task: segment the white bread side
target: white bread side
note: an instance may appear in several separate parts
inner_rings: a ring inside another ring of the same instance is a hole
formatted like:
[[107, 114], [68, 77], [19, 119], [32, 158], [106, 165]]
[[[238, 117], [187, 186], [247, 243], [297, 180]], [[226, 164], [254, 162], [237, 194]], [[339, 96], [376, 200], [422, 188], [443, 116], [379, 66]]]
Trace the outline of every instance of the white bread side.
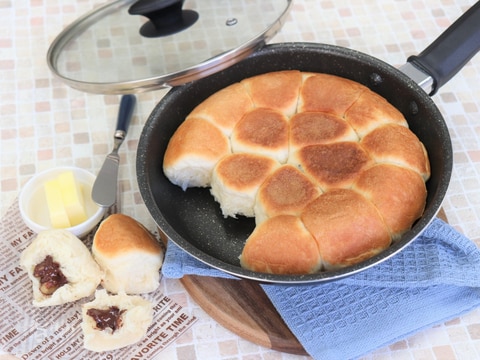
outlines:
[[210, 186], [211, 174], [216, 163], [224, 156], [230, 153], [230, 146], [228, 138], [222, 131], [210, 122], [202, 118], [188, 117], [179, 127], [170, 140], [164, 156], [163, 167], [164, 173], [169, 180], [174, 184], [179, 186], [184, 190], [189, 187], [206, 187]]
[[[84, 337], [84, 347], [89, 350], [97, 352], [113, 350], [136, 343], [144, 337], [153, 319], [153, 307], [150, 301], [146, 300], [139, 296], [130, 296], [122, 293], [117, 295], [108, 295], [106, 290], [98, 290], [95, 294], [95, 299], [82, 305], [82, 321], [81, 326]], [[121, 312], [121, 326], [113, 331], [111, 328], [99, 329], [93, 317], [87, 314], [89, 309], [107, 310], [111, 307], [117, 307]]]
[[243, 215], [249, 217], [254, 217], [254, 207], [256, 195], [259, 187], [265, 180], [280, 164], [272, 158], [260, 155], [243, 153], [229, 155], [220, 160], [213, 172], [211, 186], [211, 193], [220, 205], [222, 212], [225, 217], [229, 216], [234, 217], [238, 215]]
[[[20, 259], [20, 263], [26, 270], [32, 282], [33, 296], [33, 305], [38, 307], [58, 305], [73, 301], [92, 295], [100, 282], [103, 274], [98, 265], [94, 260], [90, 252], [84, 243], [71, 233], [65, 230], [48, 230], [40, 232], [30, 245], [21, 253]], [[50, 295], [46, 295], [40, 291], [40, 281], [38, 277], [34, 276], [34, 270], [37, 264], [41, 263], [47, 256], [51, 256], [54, 262], [59, 264], [59, 269], [67, 279], [67, 283], [57, 289]]]
[[124, 214], [114, 214], [102, 221], [95, 235], [92, 246], [93, 256], [105, 273], [101, 283], [104, 288], [113, 293], [123, 292], [130, 294], [147, 293], [158, 289], [160, 277], [159, 271], [163, 262], [163, 250], [156, 238], [136, 220]]

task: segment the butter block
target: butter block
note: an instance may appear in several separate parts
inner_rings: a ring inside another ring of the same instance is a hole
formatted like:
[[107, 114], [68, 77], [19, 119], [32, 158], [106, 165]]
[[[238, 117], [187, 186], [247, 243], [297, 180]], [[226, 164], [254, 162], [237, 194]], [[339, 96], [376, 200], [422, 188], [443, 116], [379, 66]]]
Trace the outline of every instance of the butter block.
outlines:
[[53, 179], [48, 181], [44, 184], [44, 188], [48, 207], [51, 224], [53, 228], [67, 228], [71, 226], [69, 218], [64, 206], [61, 193], [60, 187], [57, 179]]
[[63, 204], [69, 219], [71, 226], [77, 225], [87, 220], [87, 216], [85, 208], [83, 194], [81, 186], [75, 178], [73, 172], [69, 171], [60, 174], [57, 179], [58, 181], [62, 197]]

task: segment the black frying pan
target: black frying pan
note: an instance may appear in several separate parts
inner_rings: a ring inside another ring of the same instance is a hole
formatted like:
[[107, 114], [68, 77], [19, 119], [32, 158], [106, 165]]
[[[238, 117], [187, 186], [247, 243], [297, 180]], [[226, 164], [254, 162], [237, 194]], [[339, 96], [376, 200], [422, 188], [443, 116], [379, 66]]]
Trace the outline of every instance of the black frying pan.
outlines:
[[[330, 281], [359, 272], [392, 256], [413, 241], [431, 222], [440, 208], [449, 184], [452, 168], [452, 151], [449, 132], [441, 114], [429, 96], [454, 75], [480, 49], [480, 2], [478, 2], [433, 44], [417, 57], [409, 58], [409, 62], [428, 70], [433, 79], [433, 88], [431, 94], [427, 94], [416, 82], [397, 69], [377, 59], [359, 52], [331, 45], [304, 43], [291, 43], [268, 45], [242, 61], [220, 72], [203, 79], [174, 88], [160, 101], [149, 117], [141, 135], [137, 155], [137, 176], [142, 197], [151, 215], [161, 230], [175, 243], [199, 260], [223, 271], [240, 277], [264, 282], [293, 284]], [[427, 184], [428, 195], [424, 214], [402, 238], [385, 251], [359, 264], [339, 270], [306, 275], [275, 275], [253, 272], [241, 268], [238, 259], [246, 240], [255, 227], [253, 218], [224, 218], [218, 205], [214, 200], [208, 189], [192, 188], [185, 191], [171, 183], [163, 174], [162, 163], [165, 150], [171, 136], [193, 108], [213, 93], [233, 83], [258, 74], [287, 69], [327, 73], [351, 79], [365, 85], [385, 98], [404, 114], [411, 129], [424, 144], [429, 154], [431, 166], [431, 177]]]

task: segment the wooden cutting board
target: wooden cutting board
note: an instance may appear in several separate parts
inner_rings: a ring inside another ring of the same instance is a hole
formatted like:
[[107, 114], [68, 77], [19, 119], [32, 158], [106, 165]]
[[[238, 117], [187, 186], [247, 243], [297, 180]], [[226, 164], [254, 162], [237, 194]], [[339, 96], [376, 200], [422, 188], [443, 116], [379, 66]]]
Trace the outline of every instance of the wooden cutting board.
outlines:
[[[301, 355], [308, 355], [302, 346], [286, 325], [258, 283], [250, 280], [237, 280], [189, 275], [184, 277], [180, 280], [186, 290], [202, 309], [221, 325], [243, 338], [264, 347], [283, 352]], [[437, 217], [447, 221], [444, 211], [441, 209]]]

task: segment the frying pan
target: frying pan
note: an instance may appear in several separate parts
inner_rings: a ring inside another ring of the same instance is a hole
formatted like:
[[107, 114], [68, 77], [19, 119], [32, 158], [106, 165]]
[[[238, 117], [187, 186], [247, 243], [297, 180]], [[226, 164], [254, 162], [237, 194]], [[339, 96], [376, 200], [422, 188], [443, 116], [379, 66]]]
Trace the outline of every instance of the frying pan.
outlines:
[[[429, 95], [433, 94], [461, 68], [480, 49], [480, 1], [472, 7], [420, 55], [408, 58], [405, 72], [425, 74], [426, 84], [432, 84], [426, 93], [417, 82], [403, 72], [374, 57], [346, 48], [324, 44], [300, 43], [288, 43], [268, 45], [233, 66], [205, 78], [172, 89], [161, 99], [148, 118], [141, 135], [137, 153], [137, 177], [141, 194], [148, 210], [159, 228], [178, 246], [197, 259], [215, 268], [238, 277], [267, 283], [288, 284], [305, 284], [330, 281], [357, 273], [383, 261], [400, 251], [418, 237], [434, 218], [439, 210], [448, 187], [452, 170], [452, 149], [449, 133], [443, 117]], [[361, 83], [381, 95], [403, 113], [411, 129], [424, 144], [428, 152], [431, 165], [431, 177], [426, 185], [428, 193], [424, 214], [403, 237], [381, 253], [358, 264], [338, 270], [305, 275], [278, 275], [254, 272], [241, 268], [238, 259], [247, 238], [256, 226], [252, 218], [224, 218], [218, 205], [207, 188], [190, 188], [185, 191], [170, 182], [163, 173], [162, 166], [163, 157], [170, 138], [192, 109], [212, 94], [225, 87], [242, 79], [263, 73], [289, 69], [325, 73], [341, 76]]]

